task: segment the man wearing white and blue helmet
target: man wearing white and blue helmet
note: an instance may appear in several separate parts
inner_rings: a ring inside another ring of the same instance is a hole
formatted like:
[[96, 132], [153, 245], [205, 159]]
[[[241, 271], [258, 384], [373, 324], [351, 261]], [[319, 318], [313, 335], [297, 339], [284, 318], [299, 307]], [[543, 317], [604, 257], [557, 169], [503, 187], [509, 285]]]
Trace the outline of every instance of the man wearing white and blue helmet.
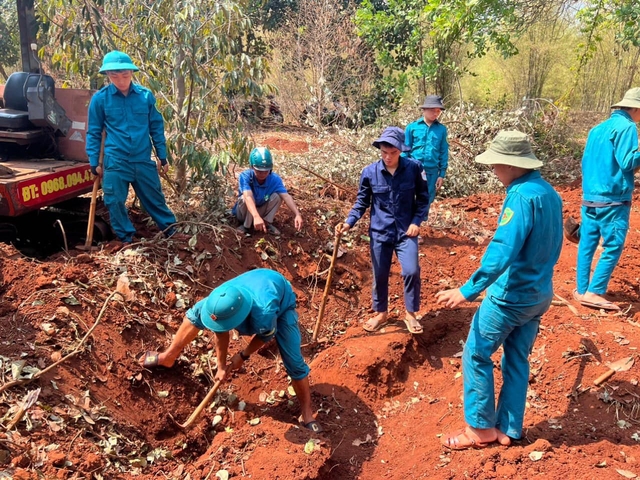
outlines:
[[250, 155], [250, 168], [240, 174], [238, 180], [238, 200], [231, 211], [242, 224], [237, 228], [240, 233], [249, 234], [252, 227], [257, 231], [267, 232], [274, 235], [280, 235], [280, 231], [273, 225], [276, 213], [283, 201], [295, 215], [294, 224], [298, 232], [302, 227], [303, 221], [300, 212], [292, 198], [289, 194], [280, 176], [273, 172], [273, 159], [269, 150], [264, 147], [258, 147], [253, 149]]
[[[187, 313], [170, 346], [162, 353], [148, 351], [139, 360], [141, 365], [147, 368], [162, 366], [170, 368], [187, 345], [205, 328], [214, 332], [216, 339], [217, 371], [216, 380], [225, 380], [229, 373], [239, 368], [251, 355], [272, 338], [276, 341], [286, 371], [290, 378], [301, 408], [301, 422], [303, 426], [317, 433], [323, 430], [313, 416], [308, 375], [310, 370], [301, 353], [301, 337], [298, 325], [298, 315], [296, 309], [296, 296], [289, 282], [281, 273], [268, 269], [256, 269], [237, 276], [214, 289], [209, 296], [196, 303]], [[230, 332], [234, 329], [242, 336], [251, 336], [250, 344], [227, 360]]]

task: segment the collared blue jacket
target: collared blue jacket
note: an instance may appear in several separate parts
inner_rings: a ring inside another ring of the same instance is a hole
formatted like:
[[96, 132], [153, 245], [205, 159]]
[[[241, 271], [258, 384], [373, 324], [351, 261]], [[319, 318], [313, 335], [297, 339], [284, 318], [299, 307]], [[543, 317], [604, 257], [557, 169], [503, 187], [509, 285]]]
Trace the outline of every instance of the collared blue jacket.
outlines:
[[371, 239], [384, 242], [396, 242], [404, 235], [411, 224], [419, 225], [429, 212], [429, 200], [427, 184], [424, 178], [421, 165], [414, 160], [401, 157], [397, 168], [393, 176], [386, 170], [384, 162], [380, 160], [365, 167], [362, 172], [356, 201], [345, 222], [352, 227], [364, 214], [367, 208], [371, 207], [370, 234]]
[[559, 257], [562, 244], [562, 200], [555, 190], [540, 175], [539, 171], [532, 171], [513, 181], [507, 188], [507, 193], [499, 220], [499, 225], [481, 260], [481, 266], [460, 289], [463, 296], [468, 300], [473, 301], [483, 290], [487, 289], [487, 297], [491, 297], [495, 302], [516, 306], [535, 305], [550, 300], [553, 295], [552, 279], [554, 267]]
[[449, 149], [447, 138], [447, 128], [437, 120], [430, 126], [427, 125], [423, 117], [408, 125], [405, 131], [405, 144], [412, 149], [407, 155], [421, 163], [426, 172], [433, 173], [437, 173], [439, 177], [444, 178], [448, 167]]
[[107, 130], [104, 151], [105, 156], [135, 162], [149, 161], [151, 157], [152, 140], [155, 148], [157, 157], [162, 160], [167, 159], [166, 142], [164, 132], [164, 121], [156, 106], [156, 100], [150, 90], [137, 84], [132, 83], [128, 95], [124, 96], [113, 84], [107, 85], [94, 94], [89, 105], [89, 111], [86, 150], [91, 166], [98, 166], [101, 141], [103, 128]]
[[[225, 283], [241, 289], [251, 297], [252, 306], [248, 316], [235, 329], [242, 335], [251, 336], [255, 334], [264, 342], [269, 341], [275, 334], [277, 330], [277, 321], [281, 314], [287, 310], [296, 308], [296, 296], [289, 281], [281, 273], [268, 269], [256, 269], [243, 273]], [[200, 329], [205, 328], [202, 324], [200, 318], [201, 311], [206, 302], [207, 296], [186, 312], [187, 318]]]
[[607, 203], [631, 201], [634, 187], [634, 169], [640, 166], [640, 153], [638, 149], [638, 132], [635, 124], [627, 112], [620, 110], [615, 110], [608, 119], [595, 127], [589, 132], [582, 161], [582, 173], [583, 201]]

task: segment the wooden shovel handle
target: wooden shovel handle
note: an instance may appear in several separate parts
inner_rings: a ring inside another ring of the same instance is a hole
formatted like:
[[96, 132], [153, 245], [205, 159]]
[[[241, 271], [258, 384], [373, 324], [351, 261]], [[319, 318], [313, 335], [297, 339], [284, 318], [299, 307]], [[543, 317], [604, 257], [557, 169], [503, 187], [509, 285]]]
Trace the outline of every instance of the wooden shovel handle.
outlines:
[[[86, 238], [85, 243], [85, 247], [90, 248], [93, 242], [93, 234], [95, 222], [95, 215], [97, 200], [97, 193], [100, 187], [100, 176], [96, 175], [94, 180], [88, 221]], [[99, 167], [102, 167], [103, 163], [106, 132], [103, 129], [99, 157]]]
[[603, 383], [610, 378], [616, 373], [614, 370], [610, 369], [608, 371], [604, 373], [594, 380], [594, 384], [598, 386]]
[[329, 291], [330, 291], [334, 267], [336, 260], [339, 248], [340, 239], [342, 235], [342, 232], [337, 232], [334, 239], [334, 247], [324, 291], [320, 306], [320, 307], [313, 333], [311, 343], [316, 343], [321, 323], [324, 313], [326, 303]]
[[204, 409], [211, 401], [219, 388], [222, 382], [221, 380], [218, 380], [211, 389], [199, 405], [194, 411], [184, 424], [177, 424], [180, 428], [185, 430], [191, 427], [191, 426], [195, 421]]

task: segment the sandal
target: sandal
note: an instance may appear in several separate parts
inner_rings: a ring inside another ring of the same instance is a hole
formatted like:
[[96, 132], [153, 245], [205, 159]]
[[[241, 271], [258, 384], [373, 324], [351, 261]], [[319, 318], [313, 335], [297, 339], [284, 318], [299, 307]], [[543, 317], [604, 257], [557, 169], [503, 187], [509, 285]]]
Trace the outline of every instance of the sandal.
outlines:
[[481, 448], [485, 448], [492, 442], [483, 443], [479, 442], [472, 438], [467, 434], [466, 427], [460, 430], [446, 435], [440, 440], [442, 445], [452, 450], [463, 450], [473, 448], [479, 449]]
[[423, 333], [423, 328], [422, 326], [417, 319], [418, 318], [409, 318], [405, 317], [404, 320], [403, 320], [408, 330], [411, 334], [419, 334]]
[[376, 317], [372, 317], [363, 324], [363, 329], [368, 332], [375, 332], [379, 330], [385, 326], [388, 322], [388, 317], [380, 320], [376, 320]]

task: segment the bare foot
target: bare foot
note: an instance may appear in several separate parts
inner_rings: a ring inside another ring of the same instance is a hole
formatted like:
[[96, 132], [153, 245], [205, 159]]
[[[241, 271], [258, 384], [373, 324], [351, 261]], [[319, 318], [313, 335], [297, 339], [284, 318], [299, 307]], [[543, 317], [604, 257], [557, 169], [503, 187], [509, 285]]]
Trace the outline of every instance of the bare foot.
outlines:
[[500, 445], [505, 446], [510, 446], [511, 442], [511, 438], [498, 429], [496, 428], [497, 437], [496, 440]]

